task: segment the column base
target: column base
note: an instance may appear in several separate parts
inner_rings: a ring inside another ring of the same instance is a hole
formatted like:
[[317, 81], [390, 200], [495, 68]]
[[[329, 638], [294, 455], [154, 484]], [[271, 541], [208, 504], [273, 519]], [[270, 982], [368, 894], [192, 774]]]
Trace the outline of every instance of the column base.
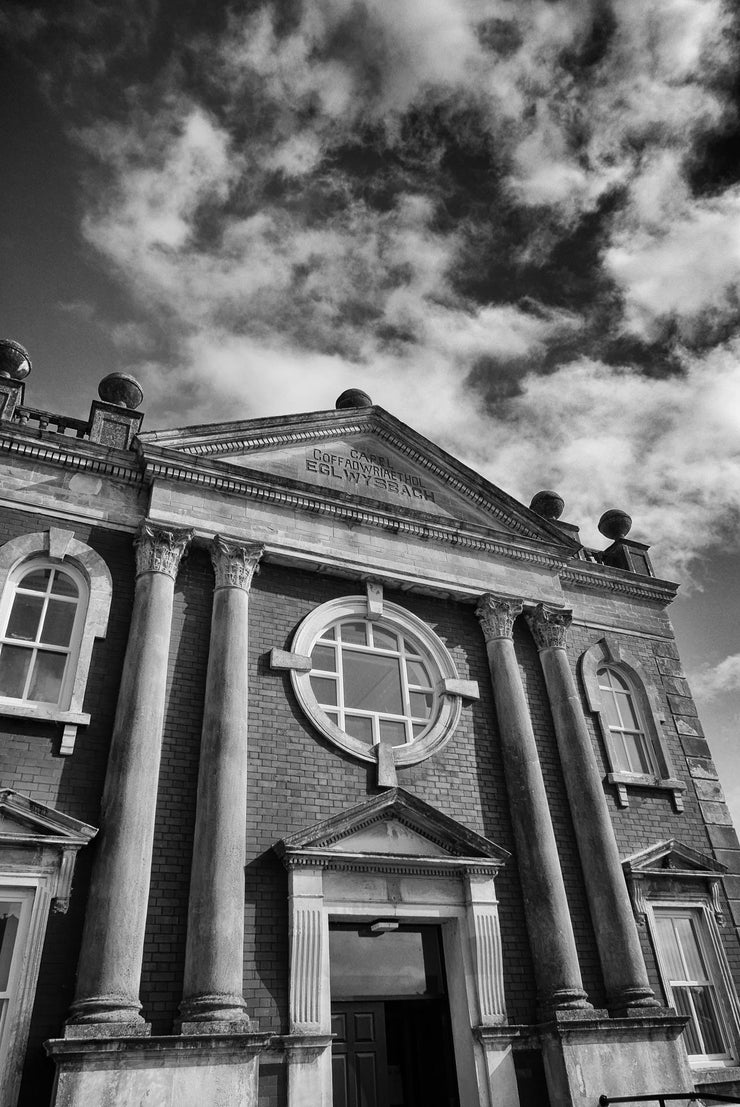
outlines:
[[[192, 1025], [225, 1024], [238, 1026], [242, 1032], [251, 1026], [243, 996], [237, 994], [219, 993], [210, 993], [187, 997], [180, 1004], [180, 1018], [177, 1025], [182, 1033], [191, 1033], [182, 1028]], [[205, 1032], [197, 1030], [193, 1033]]]
[[332, 1059], [331, 1044], [333, 1035], [317, 1033], [295, 1033], [281, 1036], [280, 1043], [285, 1051], [288, 1070], [288, 1107], [332, 1107]]
[[593, 1006], [588, 999], [586, 992], [582, 989], [576, 988], [562, 988], [553, 992], [546, 1002], [538, 1003], [538, 1016], [543, 1021], [547, 1021], [555, 1017], [560, 1013], [583, 1012], [589, 1017], [595, 1016]]
[[608, 1006], [611, 1013], [616, 1017], [630, 1017], [641, 1013], [654, 1014], [665, 1010], [655, 996], [651, 988], [642, 986], [623, 988], [619, 993], [609, 999]]
[[84, 1024], [127, 1026], [137, 1028], [129, 1032], [133, 1034], [148, 1033], [141, 1028], [148, 1026], [140, 1012], [142, 1008], [139, 999], [120, 994], [112, 993], [85, 997], [72, 1003], [66, 1023], [67, 1027]]

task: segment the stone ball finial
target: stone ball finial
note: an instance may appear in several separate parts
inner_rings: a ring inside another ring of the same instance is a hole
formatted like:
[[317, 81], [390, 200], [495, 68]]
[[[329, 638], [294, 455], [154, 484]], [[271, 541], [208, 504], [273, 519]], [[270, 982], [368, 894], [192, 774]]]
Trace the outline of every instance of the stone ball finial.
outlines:
[[31, 372], [32, 364], [29, 353], [21, 344], [9, 339], [0, 339], [0, 377], [21, 381], [25, 379]]
[[353, 388], [343, 391], [334, 404], [336, 409], [363, 408], [374, 406], [372, 400], [368, 394], [361, 390], [356, 388]]
[[604, 536], [614, 541], [625, 538], [632, 526], [632, 519], [627, 513], [619, 509], [610, 509], [603, 513], [598, 523], [598, 529]]
[[132, 410], [136, 409], [143, 402], [143, 391], [138, 381], [131, 375], [118, 372], [114, 372], [101, 379], [97, 390], [101, 400], [105, 402]]
[[559, 519], [563, 513], [565, 505], [563, 498], [557, 493], [551, 490], [541, 490], [533, 496], [529, 508], [549, 521], [555, 521]]

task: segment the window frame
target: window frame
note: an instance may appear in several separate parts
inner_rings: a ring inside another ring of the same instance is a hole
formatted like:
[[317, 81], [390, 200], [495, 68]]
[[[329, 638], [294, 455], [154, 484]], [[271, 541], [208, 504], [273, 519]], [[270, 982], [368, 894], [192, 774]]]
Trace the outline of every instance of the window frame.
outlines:
[[[68, 711], [73, 691], [76, 667], [79, 656], [86, 614], [89, 601], [89, 586], [80, 570], [72, 563], [46, 557], [32, 557], [19, 563], [11, 570], [0, 600], [0, 665], [2, 665], [2, 646], [9, 645], [29, 650], [35, 659], [38, 652], [65, 654], [66, 659], [57, 701], [35, 699], [29, 696], [17, 697], [1, 695], [3, 701], [20, 705], [35, 704]], [[69, 576], [79, 589], [75, 604], [75, 617], [70, 634], [69, 643], [66, 647], [45, 649], [44, 644], [29, 640], [8, 638], [6, 633], [15, 602], [27, 576], [36, 571], [50, 569]]]
[[[425, 623], [399, 605], [383, 600], [381, 612], [371, 610], [366, 595], [352, 595], [327, 602], [314, 609], [299, 625], [292, 642], [292, 654], [309, 658], [323, 630], [342, 618], [352, 618], [387, 624], [398, 634], [414, 639], [423, 647], [422, 657], [429, 661], [435, 697], [436, 716], [432, 725], [419, 737], [402, 745], [392, 746], [394, 764], [398, 766], [415, 764], [441, 749], [451, 737], [459, 721], [462, 707], [462, 695], [452, 686], [459, 681], [454, 661], [441, 640]], [[355, 757], [368, 762], [376, 762], [378, 758], [378, 744], [368, 745], [348, 734], [332, 722], [316, 699], [310, 680], [312, 670], [310, 666], [302, 670], [291, 668], [291, 682], [300, 705], [318, 731], [336, 746]]]
[[[638, 660], [616, 640], [605, 636], [583, 653], [579, 661], [579, 670], [588, 708], [594, 714], [606, 753], [607, 767], [606, 781], [616, 787], [617, 801], [620, 807], [629, 807], [629, 787], [659, 789], [670, 792], [675, 813], [683, 812], [683, 797], [687, 786], [676, 777], [663, 732], [664, 709], [657, 691]], [[609, 723], [598, 675], [601, 668], [607, 668], [618, 674], [628, 685], [637, 717], [641, 724], [655, 770], [649, 773], [637, 772], [624, 769], [621, 764], [617, 744]]]
[[695, 931], [698, 945], [708, 971], [713, 987], [720, 1030], [727, 1047], [727, 1053], [721, 1054], [687, 1054], [691, 1069], [724, 1069], [736, 1065], [740, 1052], [740, 1007], [726, 956], [722, 944], [713, 907], [706, 897], [688, 899], [674, 897], [651, 897], [645, 904], [645, 915], [661, 983], [669, 1004], [675, 1007], [666, 958], [658, 937], [656, 915], [690, 917], [698, 922]]
[[59, 754], [68, 755], [73, 752], [78, 726], [90, 724], [90, 715], [82, 710], [94, 643], [106, 635], [112, 594], [112, 577], [104, 560], [86, 544], [76, 539], [72, 531], [53, 527], [45, 531], [22, 535], [0, 546], [0, 609], [4, 631], [17, 575], [24, 573], [37, 561], [74, 571], [84, 583], [87, 599], [80, 629], [76, 657], [69, 662], [65, 674], [65, 698], [56, 704], [0, 696], [0, 715], [58, 722], [63, 725]]

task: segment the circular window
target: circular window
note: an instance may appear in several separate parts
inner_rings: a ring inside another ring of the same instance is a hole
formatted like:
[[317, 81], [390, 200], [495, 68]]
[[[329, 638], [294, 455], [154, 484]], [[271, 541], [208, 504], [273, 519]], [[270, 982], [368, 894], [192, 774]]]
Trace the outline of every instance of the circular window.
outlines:
[[357, 595], [322, 605], [301, 624], [293, 643], [293, 652], [311, 657], [311, 672], [292, 672], [293, 684], [301, 705], [319, 729], [335, 743], [356, 756], [375, 762], [378, 744], [392, 745], [396, 764], [412, 764], [435, 752], [449, 737], [460, 716], [460, 697], [445, 690], [446, 681], [458, 679], [453, 660], [439, 638], [420, 620], [395, 604], [384, 602], [381, 617], [369, 618], [366, 598]]

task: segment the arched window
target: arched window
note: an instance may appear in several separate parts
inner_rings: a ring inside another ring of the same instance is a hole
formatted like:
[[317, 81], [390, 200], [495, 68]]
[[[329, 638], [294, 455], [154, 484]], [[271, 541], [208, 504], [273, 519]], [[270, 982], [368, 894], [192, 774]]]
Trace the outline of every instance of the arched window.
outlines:
[[608, 769], [606, 780], [615, 787], [619, 806], [629, 806], [628, 788], [662, 788], [671, 793], [676, 812], [682, 811], [685, 785], [675, 777], [662, 724], [664, 708], [654, 684], [638, 659], [613, 636], [601, 639], [582, 654], [579, 667], [588, 706], [593, 713], [603, 742]]
[[59, 752], [64, 755], [73, 753], [77, 728], [91, 722], [83, 706], [94, 641], [105, 636], [112, 594], [112, 579], [106, 563], [92, 548], [74, 537], [74, 532], [53, 527], [47, 531], [25, 534], [0, 545], [0, 715], [59, 722], [63, 727]]
[[68, 707], [88, 600], [87, 585], [78, 569], [46, 558], [35, 558], [11, 572], [0, 607], [0, 696], [15, 700]]
[[645, 774], [658, 774], [655, 759], [634, 691], [625, 674], [613, 666], [603, 666], [597, 670], [598, 685], [601, 695], [601, 703], [613, 741], [613, 753], [617, 770]]

